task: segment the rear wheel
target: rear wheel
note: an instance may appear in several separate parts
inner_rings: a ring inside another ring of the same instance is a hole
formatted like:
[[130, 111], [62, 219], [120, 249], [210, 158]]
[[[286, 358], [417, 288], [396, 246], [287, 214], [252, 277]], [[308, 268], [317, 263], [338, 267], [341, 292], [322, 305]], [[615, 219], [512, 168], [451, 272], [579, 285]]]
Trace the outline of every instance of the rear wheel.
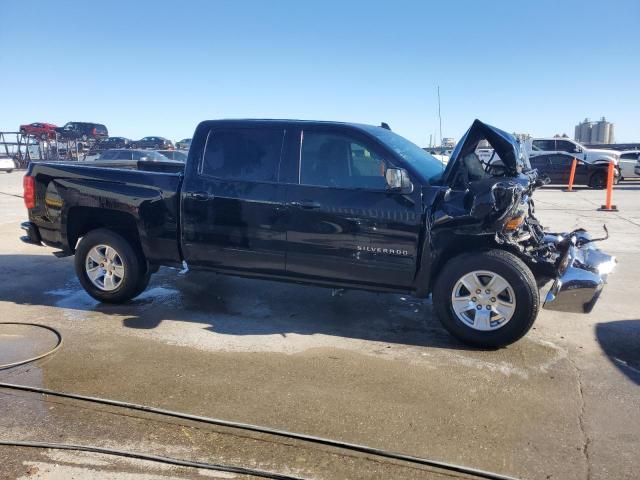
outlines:
[[90, 232], [81, 239], [75, 254], [75, 264], [76, 272], [80, 282], [89, 295], [102, 302], [111, 303], [123, 303], [140, 294], [147, 286], [149, 279], [149, 275], [146, 263], [141, 252], [122, 236], [108, 229], [97, 229]]
[[539, 294], [535, 278], [529, 268], [517, 257], [511, 253], [499, 250], [484, 251], [461, 255], [452, 259], [445, 265], [436, 281], [433, 293], [434, 308], [441, 323], [452, 335], [467, 344], [487, 348], [494, 348], [508, 345], [518, 340], [528, 332], [537, 316], [539, 308]]
[[607, 181], [607, 176], [605, 172], [595, 172], [591, 177], [589, 181], [589, 187], [597, 189], [602, 189], [606, 187]]

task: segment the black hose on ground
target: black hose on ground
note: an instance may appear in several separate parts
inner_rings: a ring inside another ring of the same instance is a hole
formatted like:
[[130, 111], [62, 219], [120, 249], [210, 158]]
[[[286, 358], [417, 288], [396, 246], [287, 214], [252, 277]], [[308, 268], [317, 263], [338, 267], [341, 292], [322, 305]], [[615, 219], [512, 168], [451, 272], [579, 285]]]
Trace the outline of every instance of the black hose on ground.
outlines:
[[57, 343], [54, 348], [40, 355], [27, 359], [5, 364], [0, 364], [0, 370], [11, 368], [17, 366], [35, 361], [41, 359], [54, 353], [62, 346], [63, 339], [61, 333], [56, 329], [47, 325], [35, 323], [17, 322], [0, 322], [0, 325], [8, 325], [33, 326], [41, 328], [46, 329], [54, 333], [57, 337]]
[[156, 455], [146, 454], [115, 449], [93, 446], [57, 443], [26, 441], [8, 441], [0, 440], [0, 446], [7, 446], [46, 449], [81, 451], [137, 459], [167, 464], [177, 466], [210, 470], [248, 475], [261, 478], [276, 480], [305, 480], [301, 477], [297, 477], [284, 474], [273, 473], [261, 470], [219, 464], [191, 461]]
[[66, 398], [119, 407], [214, 425], [244, 430], [259, 433], [277, 436], [341, 449], [354, 451], [375, 456], [408, 462], [414, 464], [436, 468], [450, 472], [454, 472], [491, 480], [518, 480], [513, 477], [463, 466], [384, 450], [357, 444], [344, 442], [310, 435], [297, 433], [255, 425], [195, 415], [132, 403], [70, 393], [59, 392], [37, 387], [0, 382], [0, 388], [25, 391]]

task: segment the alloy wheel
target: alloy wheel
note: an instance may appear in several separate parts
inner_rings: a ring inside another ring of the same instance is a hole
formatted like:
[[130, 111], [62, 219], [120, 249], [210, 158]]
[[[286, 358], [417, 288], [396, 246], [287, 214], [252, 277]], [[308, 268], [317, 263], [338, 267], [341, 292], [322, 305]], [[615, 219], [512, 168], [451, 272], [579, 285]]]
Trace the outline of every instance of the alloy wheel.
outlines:
[[451, 295], [452, 309], [459, 320], [474, 330], [485, 331], [492, 331], [501, 328], [509, 322], [515, 313], [516, 301], [513, 288], [502, 276], [490, 271], [473, 271], [464, 275], [456, 282]]

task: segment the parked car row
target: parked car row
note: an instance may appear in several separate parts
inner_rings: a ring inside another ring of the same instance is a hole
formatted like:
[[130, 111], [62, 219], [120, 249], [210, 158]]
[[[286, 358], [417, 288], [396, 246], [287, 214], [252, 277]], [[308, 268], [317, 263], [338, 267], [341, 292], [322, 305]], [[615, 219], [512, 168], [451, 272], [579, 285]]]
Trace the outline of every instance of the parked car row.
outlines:
[[80, 140], [84, 141], [93, 140], [97, 140], [108, 137], [108, 130], [106, 126], [102, 124], [89, 122], [68, 122], [63, 127], [59, 127], [54, 124], [41, 122], [37, 122], [29, 124], [20, 125], [19, 132], [24, 135], [32, 135], [44, 140], [48, 140], [59, 139], [64, 141], [71, 140]]
[[620, 153], [614, 150], [598, 149], [594, 149], [586, 147], [575, 141], [568, 138], [534, 138], [531, 142], [529, 156], [532, 158], [539, 155], [561, 152], [570, 154], [576, 158], [590, 164], [597, 163], [605, 163], [612, 162], [617, 165], [620, 158]]
[[20, 125], [19, 130], [23, 135], [31, 135], [43, 140], [50, 140], [59, 139], [65, 141], [69, 140], [96, 141], [98, 150], [118, 148], [134, 148], [159, 150], [164, 149], [168, 150], [176, 148], [183, 150], [188, 150], [191, 142], [190, 138], [180, 140], [175, 147], [172, 141], [160, 136], [148, 136], [136, 141], [123, 137], [109, 137], [107, 127], [103, 124], [87, 122], [68, 122], [62, 128], [50, 123], [37, 122], [29, 124]]
[[[640, 150], [620, 151], [588, 148], [568, 138], [534, 138], [525, 143], [524, 148], [528, 155], [531, 166], [537, 169], [541, 175], [549, 177], [552, 184], [568, 184], [573, 158], [577, 161], [574, 184], [579, 185], [586, 185], [592, 188], [602, 188], [606, 187], [608, 168], [610, 164], [614, 164], [614, 183], [618, 184], [620, 180], [640, 177]], [[487, 169], [500, 168], [503, 163], [493, 148], [479, 148], [474, 152]]]
[[[530, 158], [531, 167], [538, 170], [539, 175], [545, 176], [549, 177], [551, 183], [556, 184], [568, 184], [573, 160], [576, 156], [563, 152], [553, 152], [535, 156]], [[577, 161], [573, 185], [586, 185], [592, 188], [605, 188], [607, 183], [608, 167], [608, 163], [590, 163], [578, 158]], [[620, 179], [620, 172], [618, 168], [614, 169], [614, 183], [618, 183]]]

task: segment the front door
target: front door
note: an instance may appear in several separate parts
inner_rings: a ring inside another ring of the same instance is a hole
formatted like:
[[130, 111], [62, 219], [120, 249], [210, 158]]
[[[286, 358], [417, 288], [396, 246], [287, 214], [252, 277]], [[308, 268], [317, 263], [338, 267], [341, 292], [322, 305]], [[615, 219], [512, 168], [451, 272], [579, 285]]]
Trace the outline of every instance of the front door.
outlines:
[[420, 194], [417, 190], [407, 195], [386, 190], [385, 170], [390, 164], [384, 153], [366, 137], [355, 132], [346, 134], [339, 130], [309, 128], [300, 133], [297, 184], [288, 185], [286, 196], [290, 219], [287, 230], [287, 275], [320, 281], [324, 280], [394, 288], [409, 288], [413, 282], [417, 263], [418, 245], [421, 221]]
[[284, 191], [278, 182], [279, 165], [285, 132], [283, 128], [263, 128], [213, 127], [208, 133], [203, 154], [197, 167], [186, 174], [182, 192], [182, 241], [183, 255], [189, 264], [217, 269], [263, 274], [283, 274], [285, 269], [286, 237], [285, 210], [283, 205]]

